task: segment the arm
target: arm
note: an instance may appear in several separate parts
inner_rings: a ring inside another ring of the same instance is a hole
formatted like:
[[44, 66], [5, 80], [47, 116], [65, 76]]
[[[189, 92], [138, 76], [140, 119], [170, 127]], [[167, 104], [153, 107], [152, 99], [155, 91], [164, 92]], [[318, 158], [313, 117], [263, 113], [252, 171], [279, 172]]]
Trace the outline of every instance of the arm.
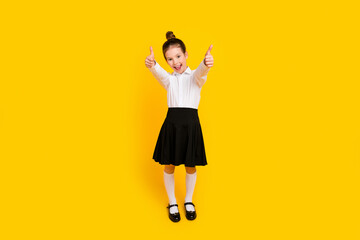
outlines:
[[170, 84], [170, 74], [167, 72], [155, 61], [155, 65], [149, 69], [154, 76], [163, 87], [167, 90]]
[[207, 75], [210, 69], [210, 68], [206, 66], [204, 62], [206, 60], [203, 60], [195, 71], [193, 75], [193, 78], [197, 85], [201, 88], [206, 81], [207, 79]]

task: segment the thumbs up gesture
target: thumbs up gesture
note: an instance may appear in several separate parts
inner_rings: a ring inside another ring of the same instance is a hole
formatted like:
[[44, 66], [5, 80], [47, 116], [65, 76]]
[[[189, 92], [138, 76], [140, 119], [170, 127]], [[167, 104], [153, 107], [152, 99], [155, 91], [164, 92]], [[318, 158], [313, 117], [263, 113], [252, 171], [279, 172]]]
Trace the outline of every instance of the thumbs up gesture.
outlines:
[[208, 68], [209, 66], [209, 68], [213, 66], [214, 62], [213, 56], [212, 56], [210, 52], [213, 46], [212, 44], [207, 51], [205, 55], [204, 63]]
[[145, 62], [146, 67], [151, 68], [154, 66], [155, 66], [155, 62], [153, 50], [151, 46], [150, 47], [150, 55], [146, 57]]

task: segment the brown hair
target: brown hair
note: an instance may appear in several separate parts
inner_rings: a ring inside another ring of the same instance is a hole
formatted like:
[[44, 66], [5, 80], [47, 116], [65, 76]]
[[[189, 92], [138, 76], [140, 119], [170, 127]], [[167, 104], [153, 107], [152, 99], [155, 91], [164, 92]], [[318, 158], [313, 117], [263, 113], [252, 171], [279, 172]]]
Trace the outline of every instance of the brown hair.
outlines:
[[186, 50], [185, 44], [179, 39], [175, 37], [175, 36], [172, 31], [168, 31], [166, 34], [167, 41], [163, 44], [163, 54], [166, 61], [166, 57], [165, 54], [168, 49], [172, 46], [176, 47], [180, 47], [183, 53], [185, 54]]

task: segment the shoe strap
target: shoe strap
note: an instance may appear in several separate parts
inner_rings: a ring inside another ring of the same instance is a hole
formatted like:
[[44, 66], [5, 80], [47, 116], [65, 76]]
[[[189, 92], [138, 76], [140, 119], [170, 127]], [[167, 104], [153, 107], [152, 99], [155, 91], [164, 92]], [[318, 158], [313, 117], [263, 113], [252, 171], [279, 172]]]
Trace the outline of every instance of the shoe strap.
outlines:
[[172, 208], [170, 207], [177, 206], [178, 208], [178, 204], [171, 204], [173, 205], [168, 205], [167, 208]]
[[184, 203], [184, 206], [191, 204], [192, 205], [195, 207], [195, 205], [191, 202], [188, 202]]

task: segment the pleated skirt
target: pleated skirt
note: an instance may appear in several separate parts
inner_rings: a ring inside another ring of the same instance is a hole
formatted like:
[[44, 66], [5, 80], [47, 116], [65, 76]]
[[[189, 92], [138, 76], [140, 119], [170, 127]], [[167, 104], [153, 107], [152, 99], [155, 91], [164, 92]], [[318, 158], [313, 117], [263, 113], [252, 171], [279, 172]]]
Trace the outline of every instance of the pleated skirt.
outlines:
[[198, 115], [198, 110], [193, 108], [169, 107], [166, 117], [162, 126], [158, 137], [153, 155], [153, 159], [161, 165], [166, 165], [171, 164], [177, 166], [183, 164], [188, 167], [193, 167], [199, 165], [205, 166], [207, 163], [204, 142], [202, 131]]

